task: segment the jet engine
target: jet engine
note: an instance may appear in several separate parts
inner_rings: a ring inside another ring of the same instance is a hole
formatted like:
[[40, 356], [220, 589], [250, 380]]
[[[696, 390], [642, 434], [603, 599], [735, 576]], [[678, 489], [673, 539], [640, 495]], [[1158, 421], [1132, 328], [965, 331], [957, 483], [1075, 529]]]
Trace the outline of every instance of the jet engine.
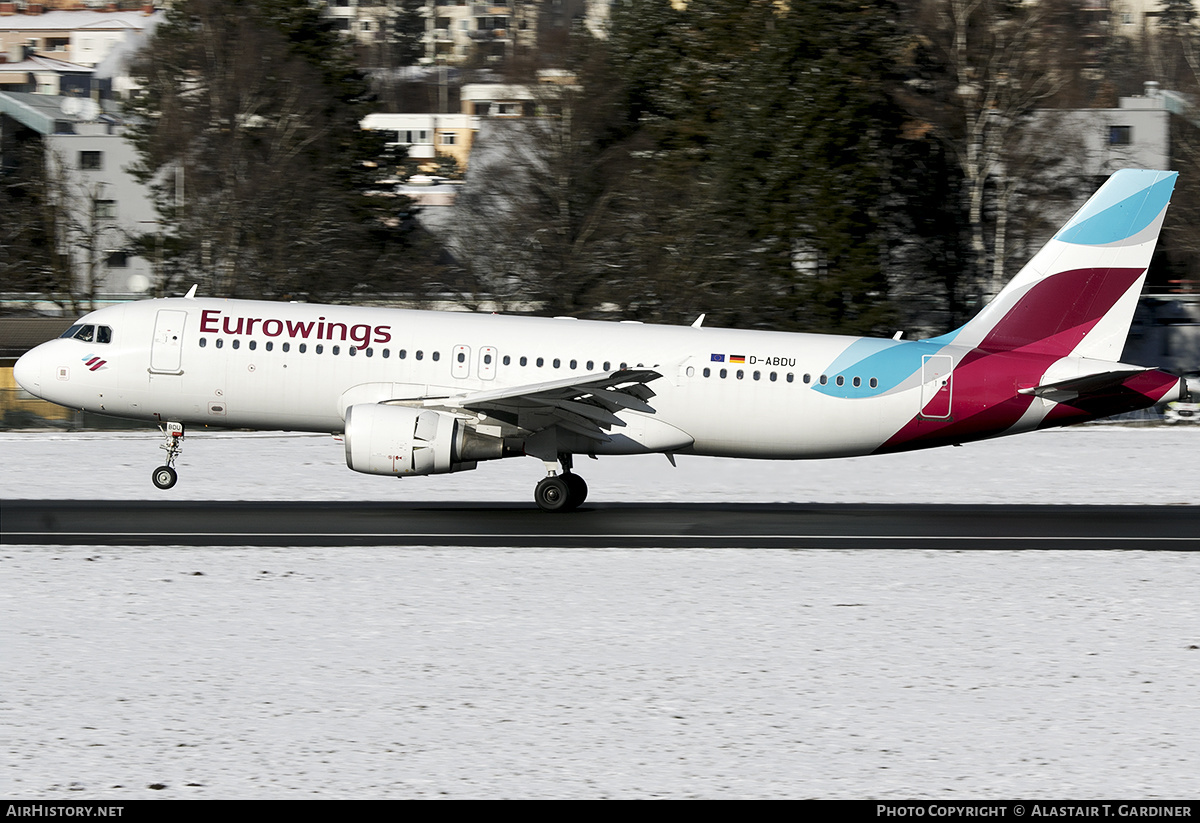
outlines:
[[352, 470], [368, 474], [400, 476], [436, 474], [475, 469], [476, 461], [503, 457], [503, 442], [501, 438], [480, 434], [467, 425], [467, 421], [447, 413], [411, 407], [368, 403], [349, 406], [346, 410], [344, 436], [347, 466]]

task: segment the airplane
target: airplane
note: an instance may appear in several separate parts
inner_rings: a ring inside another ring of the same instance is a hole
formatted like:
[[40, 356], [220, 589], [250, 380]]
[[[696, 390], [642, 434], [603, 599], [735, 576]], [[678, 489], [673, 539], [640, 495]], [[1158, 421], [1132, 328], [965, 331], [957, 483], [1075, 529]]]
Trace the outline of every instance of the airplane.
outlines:
[[471, 470], [484, 460], [533, 455], [546, 465], [533, 497], [543, 511], [571, 511], [585, 501], [588, 485], [574, 470], [574, 457], [662, 453], [674, 464], [676, 455], [794, 459], [860, 456], [955, 444], [1087, 421], [1184, 398], [1186, 381], [1164, 371], [1118, 362], [1177, 177], [1174, 171], [1120, 170], [1112, 176], [979, 314], [955, 331], [925, 340], [872, 338], [703, 327], [703, 315], [690, 326], [205, 298], [192, 287], [185, 297], [130, 302], [90, 312], [57, 338], [33, 348], [14, 365], [16, 382], [35, 396], [79, 410], [158, 423], [167, 460], [151, 474], [154, 485], [167, 490], [178, 481], [175, 466], [187, 426], [326, 432], [342, 437], [349, 469], [374, 475], [405, 477]]

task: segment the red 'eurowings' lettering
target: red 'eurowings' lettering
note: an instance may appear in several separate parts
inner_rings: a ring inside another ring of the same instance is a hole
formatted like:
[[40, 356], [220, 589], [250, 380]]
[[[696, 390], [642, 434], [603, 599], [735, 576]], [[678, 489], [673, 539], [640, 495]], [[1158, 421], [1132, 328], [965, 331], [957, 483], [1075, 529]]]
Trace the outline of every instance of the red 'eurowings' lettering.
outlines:
[[297, 321], [274, 318], [259, 318], [223, 315], [220, 310], [205, 309], [201, 311], [200, 332], [205, 334], [254, 335], [256, 325], [261, 324], [258, 332], [269, 337], [287, 336], [291, 338], [307, 339], [313, 336], [319, 340], [351, 340], [360, 347], [391, 342], [393, 338], [390, 325], [378, 325], [358, 324], [351, 326], [338, 322], [326, 322], [323, 315], [316, 321]]
[[315, 324], [314, 320], [306, 323], [298, 321], [286, 321], [288, 335], [293, 338], [298, 337], [307, 339]]

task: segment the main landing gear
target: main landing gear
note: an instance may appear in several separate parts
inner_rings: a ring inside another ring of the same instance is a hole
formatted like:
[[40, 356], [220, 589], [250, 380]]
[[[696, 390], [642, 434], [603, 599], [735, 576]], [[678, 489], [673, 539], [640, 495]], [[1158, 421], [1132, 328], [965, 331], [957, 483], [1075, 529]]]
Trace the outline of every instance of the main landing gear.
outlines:
[[535, 501], [540, 509], [547, 512], [562, 512], [571, 511], [579, 507], [585, 500], [588, 492], [587, 485], [583, 478], [572, 472], [572, 454], [559, 454], [559, 460], [562, 464], [563, 474], [556, 474], [556, 463], [546, 462], [548, 475], [537, 484], [534, 496]]
[[155, 469], [152, 474], [152, 481], [156, 487], [163, 490], [170, 489], [176, 484], [178, 477], [177, 473], [173, 466], [182, 449], [182, 441], [184, 437], [184, 427], [182, 423], [176, 423], [168, 422], [164, 427], [160, 425], [160, 429], [165, 433], [166, 441], [159, 447], [167, 452], [167, 460], [166, 464]]

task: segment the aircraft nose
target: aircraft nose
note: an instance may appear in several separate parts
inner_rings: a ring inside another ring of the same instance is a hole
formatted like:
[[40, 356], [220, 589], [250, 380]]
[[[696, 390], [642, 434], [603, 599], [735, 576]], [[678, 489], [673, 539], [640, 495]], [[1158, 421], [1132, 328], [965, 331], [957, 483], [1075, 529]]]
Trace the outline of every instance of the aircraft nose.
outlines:
[[41, 396], [42, 369], [40, 362], [43, 358], [38, 350], [40, 346], [33, 349], [21, 356], [14, 365], [13, 372], [14, 379], [23, 389], [36, 396]]

